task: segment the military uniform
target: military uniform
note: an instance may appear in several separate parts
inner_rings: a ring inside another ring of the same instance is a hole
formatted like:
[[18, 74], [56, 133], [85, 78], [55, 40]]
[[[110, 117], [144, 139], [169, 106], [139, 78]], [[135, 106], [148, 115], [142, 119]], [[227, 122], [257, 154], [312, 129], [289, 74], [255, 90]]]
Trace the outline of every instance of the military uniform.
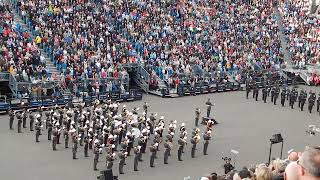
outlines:
[[118, 153], [118, 156], [120, 160], [119, 163], [119, 174], [124, 174], [123, 169], [123, 168], [125, 164], [126, 153], [121, 151], [121, 152]]
[[87, 157], [88, 157], [88, 153], [89, 143], [89, 138], [86, 136], [84, 139], [84, 156]]
[[309, 113], [312, 113], [312, 110], [315, 103], [316, 97], [315, 93], [311, 93], [308, 99], [308, 107]]
[[246, 82], [246, 98], [248, 99], [250, 91], [251, 91], [251, 87], [250, 82], [248, 79]]
[[254, 88], [254, 94], [253, 92], [254, 96], [254, 98], [257, 102], [258, 101], [259, 89], [257, 85], [255, 85]]
[[99, 145], [95, 145], [94, 148], [93, 152], [94, 154], [94, 159], [93, 168], [96, 172], [97, 168], [97, 166], [99, 158], [99, 153], [100, 155], [99, 150], [100, 152], [99, 147], [100, 149]]
[[13, 125], [14, 117], [14, 113], [12, 109], [10, 109], [9, 112], [9, 129], [12, 130], [13, 130]]
[[280, 88], [278, 86], [275, 88], [274, 97], [274, 102], [273, 100], [275, 106], [280, 93]]
[[164, 164], [168, 164], [168, 158], [170, 155], [171, 148], [171, 144], [170, 141], [167, 140], [164, 144], [164, 150], [165, 148], [164, 153]]
[[275, 87], [272, 87], [271, 90], [271, 102], [274, 103]]
[[138, 171], [138, 163], [140, 156], [139, 158], [140, 154], [140, 148], [136, 147], [134, 147], [134, 171]]
[[154, 167], [154, 161], [156, 157], [157, 148], [158, 144], [156, 142], [154, 145], [150, 146], [150, 154], [151, 152], [150, 159], [150, 167]]
[[295, 100], [295, 92], [293, 89], [290, 93], [289, 105], [291, 106], [291, 109], [293, 109]]
[[307, 98], [307, 93], [305, 92], [301, 92], [300, 95], [301, 96], [300, 99], [300, 106], [302, 112]]
[[29, 120], [29, 125], [30, 131], [33, 131], [34, 125], [34, 118], [35, 118], [31, 113], [29, 116], [30, 122]]
[[40, 121], [37, 121], [35, 125], [36, 135], [36, 142], [40, 142], [39, 139], [40, 133], [41, 135], [41, 125]]
[[178, 160], [181, 161], [182, 161], [181, 157], [184, 149], [184, 147], [186, 143], [184, 137], [180, 137], [178, 141], [179, 148], [178, 149]]
[[27, 112], [25, 109], [23, 113], [22, 112], [22, 116], [23, 126], [22, 124], [23, 128], [26, 128]]
[[19, 113], [17, 114], [18, 124], [17, 125], [18, 129], [18, 133], [23, 133], [21, 131], [22, 121], [22, 117], [21, 113]]
[[195, 126], [198, 127], [198, 123], [200, 118], [200, 113], [201, 113], [199, 108], [196, 108], [195, 115]]
[[281, 93], [281, 104], [283, 108], [285, 104], [286, 95], [286, 91], [283, 89]]
[[194, 158], [195, 158], [195, 154], [197, 142], [195, 138], [192, 138], [190, 141], [192, 145], [191, 153], [191, 157]]
[[204, 145], [203, 154], [206, 155], [207, 155], [207, 151], [209, 143], [209, 141], [211, 138], [211, 131], [206, 132], [203, 136], [204, 140]]
[[56, 149], [57, 141], [58, 131], [57, 127], [54, 127], [52, 131], [52, 147], [55, 152]]
[[267, 92], [268, 94], [267, 89], [265, 86], [262, 90], [262, 98], [265, 104], [267, 99]]
[[112, 152], [108, 153], [107, 152], [106, 159], [106, 169], [108, 170], [112, 170], [114, 158], [113, 154], [110, 153]]
[[320, 108], [320, 93], [318, 94], [317, 105], [317, 112], [319, 112]]
[[51, 140], [52, 131], [52, 127], [53, 127], [52, 123], [50, 120], [46, 122], [47, 124], [47, 129], [48, 133], [47, 136], [48, 140]]
[[69, 133], [66, 128], [65, 130], [64, 128], [64, 135], [63, 133], [65, 142], [65, 148], [68, 148], [69, 137]]
[[211, 106], [213, 106], [213, 105], [210, 101], [210, 100], [209, 98], [205, 104], [207, 105], [207, 117], [210, 117], [211, 110]]

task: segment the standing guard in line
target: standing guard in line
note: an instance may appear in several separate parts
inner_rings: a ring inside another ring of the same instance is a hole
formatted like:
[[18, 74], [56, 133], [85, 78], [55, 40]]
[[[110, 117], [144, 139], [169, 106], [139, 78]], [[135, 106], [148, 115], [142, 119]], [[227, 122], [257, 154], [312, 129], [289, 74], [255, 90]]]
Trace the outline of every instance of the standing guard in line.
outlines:
[[119, 162], [119, 174], [124, 174], [123, 170], [124, 164], [125, 166], [125, 161], [127, 153], [125, 150], [123, 150], [119, 152], [118, 155], [120, 161]]
[[140, 154], [140, 149], [137, 145], [135, 148], [134, 146], [134, 171], [138, 171], [138, 166], [139, 160], [140, 156], [139, 158]]
[[246, 98], [248, 99], [250, 91], [251, 91], [251, 87], [249, 79], [247, 79], [246, 82]]
[[[301, 107], [301, 102], [303, 98], [304, 94], [304, 90], [301, 90], [299, 95], [298, 98], [298, 107], [302, 109], [304, 109], [302, 108]], [[300, 110], [302, 111], [304, 110]]]
[[164, 150], [165, 148], [164, 153], [164, 164], [168, 164], [168, 157], [170, 156], [171, 146], [171, 142], [167, 139], [164, 143]]
[[36, 142], [40, 142], [39, 139], [39, 137], [41, 133], [41, 126], [42, 128], [41, 124], [41, 120], [39, 120], [37, 119], [35, 124], [36, 136]]
[[150, 154], [151, 152], [150, 159], [150, 167], [156, 167], [154, 165], [154, 161], [156, 157], [157, 147], [158, 149], [158, 143], [154, 143], [154, 144], [150, 146]]
[[285, 104], [286, 95], [286, 91], [284, 88], [281, 93], [281, 104], [283, 108]]
[[301, 91], [299, 98], [301, 111], [303, 111], [304, 106], [307, 98], [307, 93], [305, 91]]
[[206, 131], [203, 136], [204, 140], [204, 146], [203, 153], [204, 155], [208, 155], [207, 152], [208, 147], [210, 139], [211, 139], [211, 131], [209, 130], [210, 131]]
[[253, 92], [254, 96], [254, 98], [257, 102], [258, 101], [259, 89], [258, 85], [256, 84], [255, 84]]
[[22, 120], [22, 116], [20, 112], [18, 112], [16, 116], [17, 116], [18, 123], [17, 124], [18, 129], [18, 133], [23, 133], [21, 132]]
[[23, 123], [22, 127], [25, 128], [26, 128], [27, 115], [27, 111], [25, 108], [22, 113], [22, 119]]
[[274, 103], [274, 101], [275, 89], [276, 89], [274, 85], [271, 89], [271, 102]]
[[29, 125], [30, 131], [34, 131], [34, 124], [35, 118], [33, 114], [31, 112], [29, 115], [30, 122], [29, 120]]
[[295, 90], [293, 89], [290, 93], [289, 106], [290, 104], [292, 110], [294, 108], [295, 96]]
[[280, 93], [280, 89], [278, 85], [275, 87], [274, 94], [273, 100], [275, 106], [276, 104], [277, 98], [278, 98]]
[[14, 112], [10, 107], [9, 110], [9, 129], [12, 130], [13, 130], [13, 126], [14, 116], [15, 116]]
[[319, 112], [320, 108], [320, 93], [318, 94], [317, 105], [317, 112]]
[[262, 92], [262, 99], [264, 102], [265, 103], [266, 103], [267, 97], [267, 92], [268, 94], [267, 89], [267, 87], [265, 87], [267, 86], [263, 87]]
[[308, 99], [308, 107], [309, 113], [312, 113], [312, 110], [315, 103], [316, 97], [315, 93], [314, 93], [311, 91], [310, 90], [310, 95]]
[[198, 123], [200, 118], [200, 112], [201, 114], [200, 108], [196, 108], [195, 115], [195, 126], [198, 127]]
[[287, 86], [286, 91], [286, 96], [288, 98], [286, 98], [288, 102], [290, 98], [290, 90]]

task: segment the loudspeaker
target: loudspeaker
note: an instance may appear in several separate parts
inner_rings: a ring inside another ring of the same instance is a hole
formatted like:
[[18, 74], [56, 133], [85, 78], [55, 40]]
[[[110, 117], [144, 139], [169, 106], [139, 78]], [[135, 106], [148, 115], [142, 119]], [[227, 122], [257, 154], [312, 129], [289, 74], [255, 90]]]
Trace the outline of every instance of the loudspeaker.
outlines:
[[272, 139], [270, 139], [271, 143], [275, 144], [279, 143], [283, 141], [283, 139], [281, 135], [282, 134], [274, 134], [272, 137]]

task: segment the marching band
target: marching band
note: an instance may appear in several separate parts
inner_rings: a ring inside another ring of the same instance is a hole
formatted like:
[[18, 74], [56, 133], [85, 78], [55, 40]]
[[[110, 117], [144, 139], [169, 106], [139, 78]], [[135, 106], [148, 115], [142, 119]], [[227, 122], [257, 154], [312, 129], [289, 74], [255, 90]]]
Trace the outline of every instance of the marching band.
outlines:
[[[142, 161], [142, 155], [146, 153], [147, 146], [149, 147], [150, 157], [150, 167], [155, 167], [154, 163], [162, 143], [164, 150], [164, 164], [168, 164], [169, 157], [171, 156], [171, 151], [175, 148], [174, 144], [175, 134], [178, 133], [177, 149], [178, 151], [178, 160], [182, 162], [182, 155], [187, 144], [188, 135], [185, 123], [183, 123], [178, 127], [176, 119], [167, 124], [167, 130], [164, 116], [161, 116], [157, 122], [157, 113], [151, 113], [150, 118], [147, 117], [149, 105], [144, 103], [143, 108], [143, 112], [139, 114], [139, 108], [134, 108], [130, 112], [124, 104], [120, 110], [120, 104], [109, 100], [106, 103], [94, 102], [91, 108], [85, 108], [85, 104], [81, 103], [77, 107], [73, 108], [69, 106], [62, 107], [56, 106], [46, 109], [43, 107], [37, 109], [38, 113], [34, 115], [32, 111], [26, 109], [20, 112], [9, 111], [9, 127], [12, 131], [15, 117], [18, 121], [18, 133], [22, 132], [22, 127], [26, 128], [27, 116], [30, 120], [30, 132], [35, 128], [36, 142], [40, 142], [40, 137], [44, 124], [47, 131], [47, 138], [51, 143], [53, 151], [57, 151], [57, 144], [60, 144], [60, 136], [62, 132], [64, 143], [64, 147], [68, 149], [70, 137], [72, 144], [72, 158], [77, 159], [78, 146], [83, 147], [84, 153], [84, 157], [89, 157], [88, 152], [91, 148], [94, 154], [93, 161], [93, 169], [97, 170], [99, 158], [105, 148], [106, 166], [107, 169], [112, 169], [114, 161], [119, 157], [119, 174], [124, 174], [123, 168], [126, 163], [126, 158], [131, 155], [131, 151], [133, 148], [134, 160], [134, 170], [138, 172], [138, 163]], [[192, 146], [191, 151], [191, 157], [195, 158], [196, 147], [201, 140], [200, 128], [194, 128], [190, 141]], [[203, 135], [204, 145], [203, 153], [207, 156], [207, 151], [212, 129], [214, 123], [209, 119]], [[195, 125], [198, 126], [198, 122], [200, 118], [200, 109], [196, 108], [196, 121]], [[45, 117], [42, 119], [42, 113], [45, 109]], [[165, 131], [168, 134], [164, 135]]]

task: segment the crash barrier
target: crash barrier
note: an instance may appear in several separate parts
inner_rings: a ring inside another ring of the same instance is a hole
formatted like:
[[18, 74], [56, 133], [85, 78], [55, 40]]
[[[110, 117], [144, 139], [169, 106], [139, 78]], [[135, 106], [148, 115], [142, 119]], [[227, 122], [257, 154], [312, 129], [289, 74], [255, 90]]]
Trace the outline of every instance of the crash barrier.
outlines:
[[102, 102], [109, 100], [120, 102], [126, 102], [130, 101], [141, 100], [144, 94], [139, 90], [134, 90], [134, 89], [127, 92], [123, 93], [118, 92], [94, 94], [86, 95], [81, 96], [83, 97], [77, 97], [68, 95], [64, 95], [57, 97], [48, 96], [34, 97], [33, 98], [27, 97], [22, 98], [18, 99], [4, 100], [0, 103], [0, 111], [7, 111], [10, 109], [17, 110], [26, 109], [24, 108], [31, 109], [36, 109], [41, 107], [45, 108], [55, 106], [64, 106], [70, 103], [70, 105], [76, 104], [85, 103], [86, 106], [91, 105], [94, 101], [98, 100]]

